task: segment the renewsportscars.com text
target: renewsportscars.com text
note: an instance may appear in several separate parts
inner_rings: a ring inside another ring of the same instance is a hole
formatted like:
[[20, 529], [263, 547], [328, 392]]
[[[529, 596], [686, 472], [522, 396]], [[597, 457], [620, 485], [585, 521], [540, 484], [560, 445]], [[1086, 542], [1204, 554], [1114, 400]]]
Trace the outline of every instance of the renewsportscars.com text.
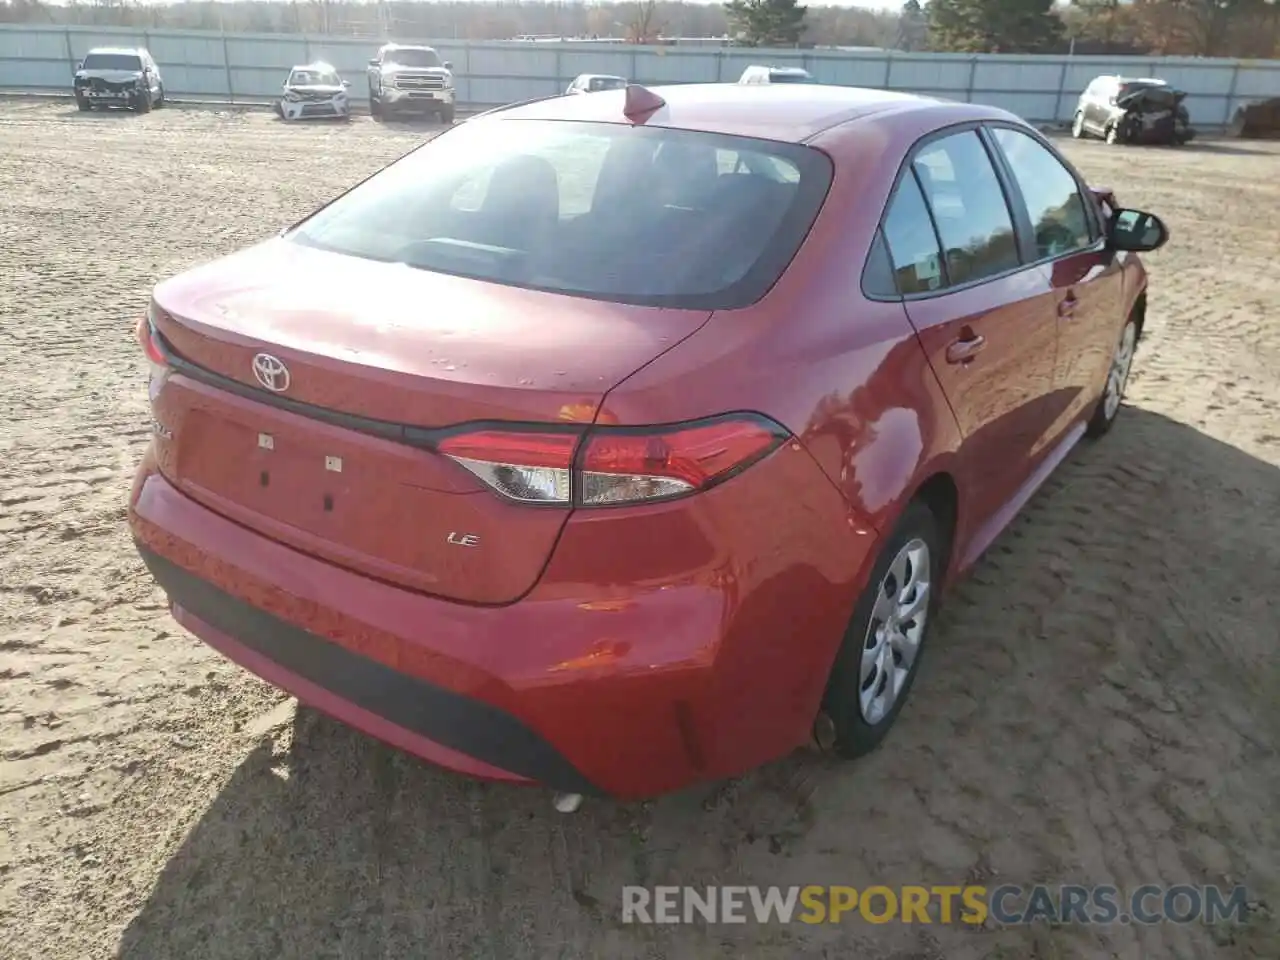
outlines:
[[1247, 890], [1240, 885], [1229, 890], [1213, 886], [1145, 884], [1128, 893], [1109, 885], [961, 886], [871, 886], [861, 889], [848, 886], [761, 887], [757, 886], [690, 887], [686, 886], [623, 887], [622, 920], [626, 923], [660, 924], [699, 923], [837, 923], [855, 920], [868, 923], [945, 923], [1017, 925], [1042, 921], [1057, 924], [1101, 924], [1214, 923], [1243, 920], [1248, 902]]

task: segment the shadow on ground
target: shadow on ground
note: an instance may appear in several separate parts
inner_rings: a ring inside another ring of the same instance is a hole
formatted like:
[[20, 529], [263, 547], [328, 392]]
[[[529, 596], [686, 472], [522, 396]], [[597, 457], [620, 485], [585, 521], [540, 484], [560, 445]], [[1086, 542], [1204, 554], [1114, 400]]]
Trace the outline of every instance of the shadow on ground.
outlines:
[[557, 815], [542, 791], [472, 782], [438, 771], [303, 708], [276, 739], [267, 738], [240, 766], [167, 864], [119, 947], [120, 958], [404, 957], [815, 958], [835, 955], [920, 960], [1012, 957], [1277, 956], [1276, 928], [1255, 918], [1240, 928], [1159, 927], [962, 929], [956, 924], [873, 926], [857, 918], [832, 926], [634, 926], [619, 922], [622, 884], [1100, 883], [1244, 883], [1276, 899], [1275, 749], [1280, 679], [1257, 625], [1276, 622], [1274, 571], [1280, 566], [1280, 470], [1170, 419], [1128, 407], [1110, 437], [1080, 447], [948, 602], [908, 710], [882, 750], [853, 766], [799, 754], [733, 782], [702, 787], [644, 804], [587, 803], [575, 816]]

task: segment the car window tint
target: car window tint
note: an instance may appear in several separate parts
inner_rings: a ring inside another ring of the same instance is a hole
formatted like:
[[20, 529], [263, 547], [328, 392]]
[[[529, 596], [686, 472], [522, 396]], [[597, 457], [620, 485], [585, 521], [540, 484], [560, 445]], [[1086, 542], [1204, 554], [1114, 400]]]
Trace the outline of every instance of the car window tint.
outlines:
[[1024, 199], [1033, 228], [1038, 257], [1055, 257], [1089, 246], [1092, 242], [1090, 223], [1077, 181], [1052, 153], [1030, 136], [1010, 128], [996, 128], [993, 132], [998, 145], [1005, 155]]
[[868, 296], [887, 299], [895, 299], [899, 297], [892, 260], [882, 230], [877, 230], [863, 271], [862, 282], [863, 290]]
[[833, 169], [827, 155], [806, 146], [729, 135], [602, 123], [495, 119], [456, 126], [317, 212], [290, 234], [293, 240], [336, 252], [492, 282], [630, 303], [698, 309], [731, 309], [756, 301], [778, 280], [805, 238], [828, 190]]
[[947, 274], [951, 285], [963, 284], [1015, 268], [1020, 262], [1011, 216], [994, 168], [983, 144], [976, 131], [967, 131], [928, 143], [914, 160], [913, 165], [934, 216], [945, 252]]
[[899, 291], [903, 294], [923, 293], [939, 289], [944, 284], [937, 238], [923, 197], [916, 178], [908, 173], [902, 180], [889, 207], [884, 224], [884, 233], [891, 257]]

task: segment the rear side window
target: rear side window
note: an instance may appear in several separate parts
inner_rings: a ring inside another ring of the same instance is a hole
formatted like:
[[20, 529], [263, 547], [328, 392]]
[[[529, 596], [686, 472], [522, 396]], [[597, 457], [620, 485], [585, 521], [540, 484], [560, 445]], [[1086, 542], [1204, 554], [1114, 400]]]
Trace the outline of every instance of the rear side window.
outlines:
[[941, 288], [944, 282], [937, 236], [916, 177], [909, 170], [902, 180], [887, 211], [883, 229], [899, 291], [905, 295], [930, 292]]
[[967, 283], [1017, 268], [1020, 260], [1011, 214], [990, 157], [977, 132], [970, 130], [927, 143], [912, 164], [933, 215], [943, 247], [947, 275], [952, 286]]
[[1056, 257], [1091, 246], [1093, 239], [1090, 220], [1076, 178], [1048, 149], [1027, 134], [1008, 128], [994, 128], [992, 132], [997, 143], [1007, 160], [1025, 203], [1032, 224], [1037, 253], [1040, 258]]
[[340, 253], [493, 282], [617, 302], [696, 309], [733, 309], [756, 301], [777, 281], [800, 246], [826, 196], [832, 174], [830, 162], [821, 152], [801, 145], [697, 132], [604, 123], [498, 119], [462, 124], [431, 141], [319, 211], [289, 235], [295, 241]]

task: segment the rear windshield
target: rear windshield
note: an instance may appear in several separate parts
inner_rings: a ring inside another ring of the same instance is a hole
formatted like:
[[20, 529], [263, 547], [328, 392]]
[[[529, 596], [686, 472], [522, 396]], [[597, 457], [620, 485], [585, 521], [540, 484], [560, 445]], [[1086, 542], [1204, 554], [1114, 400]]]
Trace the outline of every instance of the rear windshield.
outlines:
[[618, 77], [596, 77], [591, 79], [590, 84], [590, 90], [595, 91], [618, 89], [622, 88], [626, 86], [626, 80]]
[[815, 82], [812, 76], [806, 73], [773, 73], [769, 76], [772, 84], [787, 83], [811, 83]]
[[289, 235], [297, 242], [340, 253], [505, 284], [625, 303], [704, 309], [728, 309], [754, 303], [776, 282], [805, 237], [826, 195], [833, 171], [825, 154], [805, 146], [706, 133], [619, 124], [495, 119], [460, 124], [421, 147], [310, 217]]
[[83, 65], [84, 69], [116, 70], [129, 71], [138, 71], [142, 69], [139, 55], [121, 54], [89, 53], [85, 58]]
[[442, 60], [436, 51], [427, 49], [398, 49], [389, 51], [384, 56], [384, 62], [413, 67], [438, 67], [442, 65]]

